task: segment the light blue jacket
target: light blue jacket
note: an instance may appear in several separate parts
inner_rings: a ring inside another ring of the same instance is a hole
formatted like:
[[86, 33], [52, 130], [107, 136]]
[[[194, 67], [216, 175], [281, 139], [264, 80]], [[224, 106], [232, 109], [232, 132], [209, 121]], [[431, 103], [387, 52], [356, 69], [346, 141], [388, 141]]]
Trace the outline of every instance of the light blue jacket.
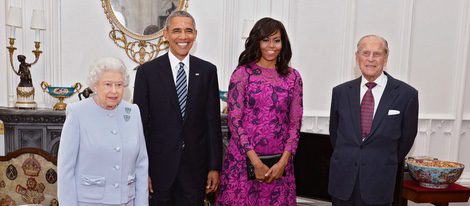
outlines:
[[79, 102], [68, 105], [66, 115], [66, 120], [63, 127], [58, 155], [58, 196], [60, 205], [75, 206], [80, 202], [106, 204], [124, 204], [134, 200], [134, 205], [143, 206], [148, 205], [148, 159], [139, 108], [135, 105], [122, 101], [114, 110], [106, 110], [96, 104], [92, 97]]

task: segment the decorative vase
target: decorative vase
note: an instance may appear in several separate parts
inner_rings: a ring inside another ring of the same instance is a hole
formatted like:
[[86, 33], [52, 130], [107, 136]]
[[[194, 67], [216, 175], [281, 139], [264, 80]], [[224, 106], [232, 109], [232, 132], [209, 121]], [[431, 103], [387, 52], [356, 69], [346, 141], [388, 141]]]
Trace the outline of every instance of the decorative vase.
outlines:
[[67, 105], [64, 101], [64, 99], [69, 97], [76, 93], [80, 92], [82, 85], [78, 82], [73, 85], [74, 86], [66, 87], [50, 86], [47, 82], [43, 81], [42, 83], [41, 81], [41, 87], [43, 91], [47, 93], [53, 97], [58, 99], [60, 101], [54, 105], [53, 108], [55, 110], [65, 110]]

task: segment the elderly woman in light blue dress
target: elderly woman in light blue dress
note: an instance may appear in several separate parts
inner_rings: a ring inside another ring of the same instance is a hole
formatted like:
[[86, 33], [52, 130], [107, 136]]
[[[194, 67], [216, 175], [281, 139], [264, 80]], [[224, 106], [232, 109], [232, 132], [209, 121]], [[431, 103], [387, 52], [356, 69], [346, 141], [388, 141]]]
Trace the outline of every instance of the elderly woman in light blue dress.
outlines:
[[123, 62], [118, 59], [109, 57], [97, 60], [90, 69], [88, 80], [88, 84], [94, 93], [92, 97], [79, 102], [68, 105], [65, 121], [62, 132], [58, 156], [58, 196], [60, 205], [69, 206], [108, 206], [112, 205], [139, 206], [148, 206], [148, 159], [139, 109], [136, 105], [122, 101], [123, 92], [129, 81], [129, 76]]

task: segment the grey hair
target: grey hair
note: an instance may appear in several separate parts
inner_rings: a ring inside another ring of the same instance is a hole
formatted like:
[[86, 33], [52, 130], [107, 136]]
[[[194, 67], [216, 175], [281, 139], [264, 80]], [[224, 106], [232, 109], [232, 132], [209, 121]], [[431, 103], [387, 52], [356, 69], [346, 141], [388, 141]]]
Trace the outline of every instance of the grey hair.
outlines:
[[370, 37], [374, 37], [379, 39], [383, 41], [384, 43], [385, 48], [385, 52], [388, 56], [389, 52], [388, 43], [386, 39], [378, 35], [370, 34], [368, 35], [364, 35], [366, 36], [361, 37], [357, 44], [357, 51], [359, 51], [359, 49], [361, 42], [365, 39]]
[[122, 74], [124, 86], [127, 87], [129, 83], [129, 75], [126, 67], [122, 60], [119, 59], [114, 57], [104, 57], [94, 61], [94, 62], [90, 67], [89, 72], [87, 78], [87, 83], [89, 87], [93, 90], [93, 89], [97, 84], [103, 73], [106, 72], [112, 71], [113, 72], [118, 72]]
[[196, 24], [195, 20], [192, 15], [188, 12], [183, 10], [175, 10], [168, 16], [165, 22], [165, 29], [168, 29], [170, 25], [171, 19], [175, 17], [186, 17], [191, 18], [193, 25], [194, 29], [196, 28]]

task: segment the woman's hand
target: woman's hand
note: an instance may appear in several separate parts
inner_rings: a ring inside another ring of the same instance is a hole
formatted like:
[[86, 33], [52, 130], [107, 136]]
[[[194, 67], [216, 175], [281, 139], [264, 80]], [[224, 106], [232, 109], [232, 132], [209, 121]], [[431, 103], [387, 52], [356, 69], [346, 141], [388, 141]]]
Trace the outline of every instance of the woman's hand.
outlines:
[[291, 153], [287, 151], [284, 151], [282, 155], [280, 160], [270, 168], [266, 174], [266, 182], [269, 183], [282, 177], [291, 155]]
[[264, 164], [263, 163], [258, 156], [254, 151], [255, 150], [251, 150], [246, 153], [251, 163], [254, 167], [255, 175], [257, 181], [262, 182], [266, 179], [266, 173], [268, 172], [269, 168]]
[[256, 180], [260, 182], [264, 182], [265, 181], [267, 176], [266, 175], [269, 169], [267, 166], [260, 161], [258, 163], [254, 164], [253, 163], [255, 174]]
[[287, 166], [287, 163], [284, 163], [280, 161], [279, 162], [275, 164], [270, 168], [266, 174], [266, 183], [270, 183], [274, 180], [276, 180], [282, 177], [283, 174], [286, 166]]

